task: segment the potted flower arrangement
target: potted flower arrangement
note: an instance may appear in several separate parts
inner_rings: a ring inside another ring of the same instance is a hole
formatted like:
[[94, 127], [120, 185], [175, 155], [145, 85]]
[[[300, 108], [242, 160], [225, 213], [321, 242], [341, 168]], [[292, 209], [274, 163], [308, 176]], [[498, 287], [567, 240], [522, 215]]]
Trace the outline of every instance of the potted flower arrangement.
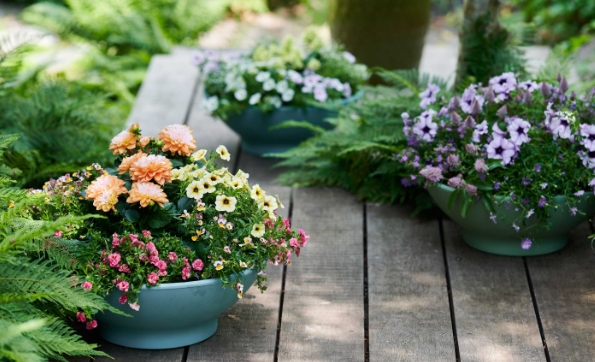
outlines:
[[92, 328], [98, 325], [100, 335], [110, 342], [128, 347], [152, 349], [172, 348], [200, 342], [216, 332], [218, 315], [235, 303], [254, 282], [263, 292], [266, 288], [265, 269], [268, 263], [289, 265], [292, 253], [299, 255], [309, 238], [303, 230], [293, 231], [288, 220], [277, 217], [277, 209], [283, 206], [277, 197], [267, 194], [257, 185], [249, 187], [248, 175], [240, 170], [234, 175], [215, 163], [219, 159], [229, 161], [230, 155], [223, 145], [215, 151], [197, 150], [190, 128], [183, 125], [172, 125], [163, 129], [157, 138], [143, 137], [137, 124], [113, 138], [110, 148], [117, 157], [116, 169], [103, 169], [98, 163], [78, 172], [47, 183], [44, 188], [49, 201], [68, 206], [70, 212], [102, 214], [105, 219], [77, 227], [75, 234], [86, 240], [78, 254], [80, 287], [104, 295], [110, 305], [133, 316], [129, 318], [112, 313], [98, 314], [96, 321], [92, 317], [93, 311], [81, 311], [76, 317]]
[[339, 46], [325, 47], [319, 37], [313, 31], [307, 31], [303, 38], [303, 47], [300, 47], [292, 37], [287, 37], [281, 44], [275, 43], [260, 44], [247, 54], [234, 56], [224, 60], [217, 56], [212, 52], [200, 52], [195, 55], [194, 61], [205, 75], [205, 91], [206, 95], [203, 106], [214, 116], [225, 120], [227, 125], [242, 137], [242, 146], [245, 151], [259, 155], [270, 152], [280, 152], [295, 146], [312, 135], [312, 131], [308, 128], [286, 129], [270, 129], [288, 120], [306, 121], [312, 125], [329, 129], [330, 125], [322, 120], [334, 114], [333, 109], [361, 97], [360, 87], [369, 77], [366, 66], [356, 63], [354, 56], [342, 50]]
[[557, 86], [531, 81], [518, 82], [513, 73], [506, 73], [491, 79], [487, 85], [471, 84], [461, 95], [448, 98], [441, 96], [439, 87], [432, 84], [421, 94], [420, 113], [415, 116], [403, 113], [404, 131], [410, 145], [396, 156], [400, 162], [411, 167], [411, 178], [405, 184], [419, 183], [424, 186], [441, 209], [460, 225], [463, 241], [477, 249], [496, 254], [525, 256], [551, 253], [565, 246], [569, 231], [595, 212], [593, 198], [595, 159], [595, 90], [579, 96], [569, 91], [566, 79], [559, 77]]

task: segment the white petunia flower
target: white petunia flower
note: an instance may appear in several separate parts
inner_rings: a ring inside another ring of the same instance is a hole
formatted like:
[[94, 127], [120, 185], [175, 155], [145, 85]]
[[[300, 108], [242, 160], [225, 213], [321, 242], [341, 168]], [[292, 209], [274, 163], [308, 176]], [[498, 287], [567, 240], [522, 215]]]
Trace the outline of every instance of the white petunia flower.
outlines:
[[282, 101], [280, 97], [276, 96], [273, 96], [268, 99], [268, 102], [277, 108], [280, 108], [282, 104]]
[[206, 111], [212, 112], [216, 110], [219, 106], [219, 101], [217, 96], [212, 96], [207, 98], [203, 101], [202, 106]]
[[255, 77], [256, 81], [260, 82], [264, 82], [270, 79], [270, 73], [268, 72], [258, 72]]
[[287, 89], [282, 95], [282, 100], [285, 102], [290, 102], [293, 98], [295, 94], [295, 91], [292, 89]]
[[289, 87], [288, 82], [285, 80], [281, 80], [283, 81], [278, 82], [276, 86], [276, 89], [278, 93], [283, 94]]
[[242, 101], [246, 99], [247, 97], [247, 93], [246, 89], [239, 89], [235, 91], [234, 96], [238, 101]]
[[275, 88], [276, 84], [274, 80], [270, 79], [267, 79], [263, 84], [263, 88], [265, 91], [269, 91]]
[[254, 105], [260, 102], [261, 98], [261, 94], [259, 93], [255, 93], [250, 97], [249, 102], [250, 105]]

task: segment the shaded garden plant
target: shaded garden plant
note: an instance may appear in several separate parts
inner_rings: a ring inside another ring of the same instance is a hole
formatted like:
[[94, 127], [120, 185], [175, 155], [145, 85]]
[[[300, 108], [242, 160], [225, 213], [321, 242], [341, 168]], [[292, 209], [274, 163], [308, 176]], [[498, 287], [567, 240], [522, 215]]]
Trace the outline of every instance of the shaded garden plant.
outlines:
[[[554, 196], [564, 196], [571, 214], [582, 213], [575, 206], [580, 198], [587, 193], [592, 193], [595, 187], [595, 124], [594, 89], [581, 96], [569, 91], [566, 78], [558, 77], [557, 85], [529, 80], [520, 83], [512, 72], [489, 79], [488, 84], [472, 84], [460, 96], [448, 97], [442, 96], [437, 86], [430, 84], [425, 92], [420, 94], [421, 102], [416, 114], [403, 113], [404, 133], [408, 138], [408, 147], [400, 152], [397, 162], [410, 167], [411, 177], [402, 180], [404, 185], [415, 184], [427, 186], [436, 183], [444, 183], [455, 189], [449, 200], [450, 206], [460, 197], [462, 204], [461, 211], [464, 217], [475, 199], [481, 199], [492, 214], [493, 221], [498, 223], [493, 206], [502, 204], [521, 212], [517, 220], [506, 220], [517, 231], [532, 218], [537, 218], [537, 228], [549, 228], [548, 221], [550, 213], [558, 207], [549, 205]], [[530, 248], [532, 229], [518, 233], [522, 248]]]
[[211, 52], [202, 52], [195, 54], [194, 61], [205, 75], [205, 91], [208, 95], [202, 105], [215, 116], [225, 119], [230, 115], [240, 113], [249, 106], [255, 106], [263, 112], [269, 112], [284, 105], [304, 107], [312, 103], [322, 104], [351, 97], [368, 78], [367, 68], [363, 65], [357, 64], [354, 56], [341, 50], [340, 46], [325, 47], [319, 37], [312, 31], [306, 31], [301, 48], [292, 37], [287, 37], [281, 44], [275, 43], [260, 44], [247, 55], [228, 55], [224, 57], [217, 56]]
[[[104, 169], [96, 163], [87, 169], [46, 183], [43, 192], [58, 214], [99, 214], [107, 217], [107, 222], [96, 222], [80, 225], [68, 231], [71, 237], [82, 237], [89, 241], [82, 247], [88, 251], [78, 258], [79, 286], [106, 295], [112, 292], [121, 293], [120, 302], [138, 310], [138, 293], [143, 285], [150, 287], [164, 283], [216, 278], [220, 278], [224, 285], [235, 288], [241, 299], [244, 286], [233, 277], [249, 269], [257, 272], [257, 286], [264, 291], [267, 278], [264, 271], [268, 263], [289, 265], [292, 254], [299, 255], [309, 238], [303, 230], [292, 230], [288, 220], [277, 216], [278, 207], [284, 207], [276, 196], [269, 195], [257, 185], [250, 187], [248, 181], [249, 175], [240, 170], [234, 176], [225, 168], [217, 166], [216, 160], [230, 161], [230, 155], [224, 146], [219, 146], [216, 151], [198, 150], [190, 129], [183, 125], [171, 125], [161, 130], [158, 138], [143, 137], [137, 124], [113, 137], [110, 148], [117, 157], [116, 169]], [[85, 311], [79, 315], [81, 321], [90, 319], [92, 311]]]

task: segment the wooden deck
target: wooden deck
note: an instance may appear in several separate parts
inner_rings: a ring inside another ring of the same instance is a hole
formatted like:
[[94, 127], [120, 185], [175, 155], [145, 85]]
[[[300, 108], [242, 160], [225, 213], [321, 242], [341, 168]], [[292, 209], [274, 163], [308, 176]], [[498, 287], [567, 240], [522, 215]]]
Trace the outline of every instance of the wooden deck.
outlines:
[[188, 124], [193, 130], [199, 148], [213, 149], [220, 144], [225, 144], [233, 156], [229, 167], [249, 172], [251, 183], [260, 183], [267, 192], [279, 194], [287, 207], [283, 210], [295, 226], [307, 230], [311, 237], [308, 245], [289, 268], [268, 267], [269, 290], [262, 295], [253, 287], [242, 300], [220, 317], [218, 333], [202, 343], [173, 350], [153, 351], [128, 349], [102, 342], [102, 349], [119, 361], [232, 361], [496, 361], [595, 361], [595, 255], [586, 238], [592, 231], [587, 222], [573, 231], [571, 244], [560, 252], [542, 257], [516, 258], [488, 255], [467, 247], [461, 240], [456, 225], [449, 221], [422, 221], [410, 217], [410, 208], [362, 203], [343, 190], [320, 188], [294, 189], [271, 184], [278, 171], [268, 169], [274, 162], [242, 153], [237, 136], [220, 121], [212, 120], [199, 106], [201, 92], [197, 70], [189, 62], [185, 51], [154, 58], [128, 123], [139, 122], [144, 133], [155, 135], [162, 126], [175, 123]]

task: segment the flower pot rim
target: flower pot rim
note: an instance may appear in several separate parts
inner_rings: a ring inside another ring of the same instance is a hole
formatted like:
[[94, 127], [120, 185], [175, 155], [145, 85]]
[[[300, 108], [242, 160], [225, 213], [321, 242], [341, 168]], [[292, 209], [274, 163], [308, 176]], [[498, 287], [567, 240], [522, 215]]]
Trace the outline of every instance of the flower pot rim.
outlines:
[[[346, 105], [350, 103], [354, 102], [362, 98], [365, 93], [364, 89], [359, 89], [356, 93], [347, 98], [331, 100], [327, 102], [315, 102], [312, 104], [307, 104], [306, 107], [311, 106], [317, 108], [328, 108], [317, 105], [329, 105], [333, 106], [340, 105]], [[292, 105], [284, 105], [272, 111], [279, 110], [292, 110], [298, 108], [303, 108], [298, 106]], [[244, 109], [241, 113], [242, 113], [249, 109], [254, 109], [258, 108], [254, 105], [250, 105]], [[204, 97], [210, 97], [211, 95], [204, 90]]]
[[[165, 290], [184, 289], [197, 287], [217, 284], [221, 283], [221, 278], [208, 278], [210, 279], [205, 279], [186, 282], [165, 283], [148, 288], [146, 284], [141, 287], [141, 291], [148, 290]], [[252, 269], [248, 269], [239, 273], [245, 275], [249, 275], [256, 272]], [[230, 276], [235, 276], [239, 274], [231, 274]]]
[[[455, 189], [445, 184], [441, 183], [435, 183], [434, 185], [429, 187], [437, 187], [445, 191], [449, 192], [453, 192], [456, 190]], [[553, 201], [558, 202], [564, 202], [565, 200], [565, 196], [563, 195], [557, 195], [552, 198]], [[511, 198], [509, 196], [505, 197], [499, 196], [493, 198], [497, 200], [498, 201], [503, 201]], [[585, 194], [579, 198], [585, 197], [589, 197], [592, 196], [585, 192]]]

